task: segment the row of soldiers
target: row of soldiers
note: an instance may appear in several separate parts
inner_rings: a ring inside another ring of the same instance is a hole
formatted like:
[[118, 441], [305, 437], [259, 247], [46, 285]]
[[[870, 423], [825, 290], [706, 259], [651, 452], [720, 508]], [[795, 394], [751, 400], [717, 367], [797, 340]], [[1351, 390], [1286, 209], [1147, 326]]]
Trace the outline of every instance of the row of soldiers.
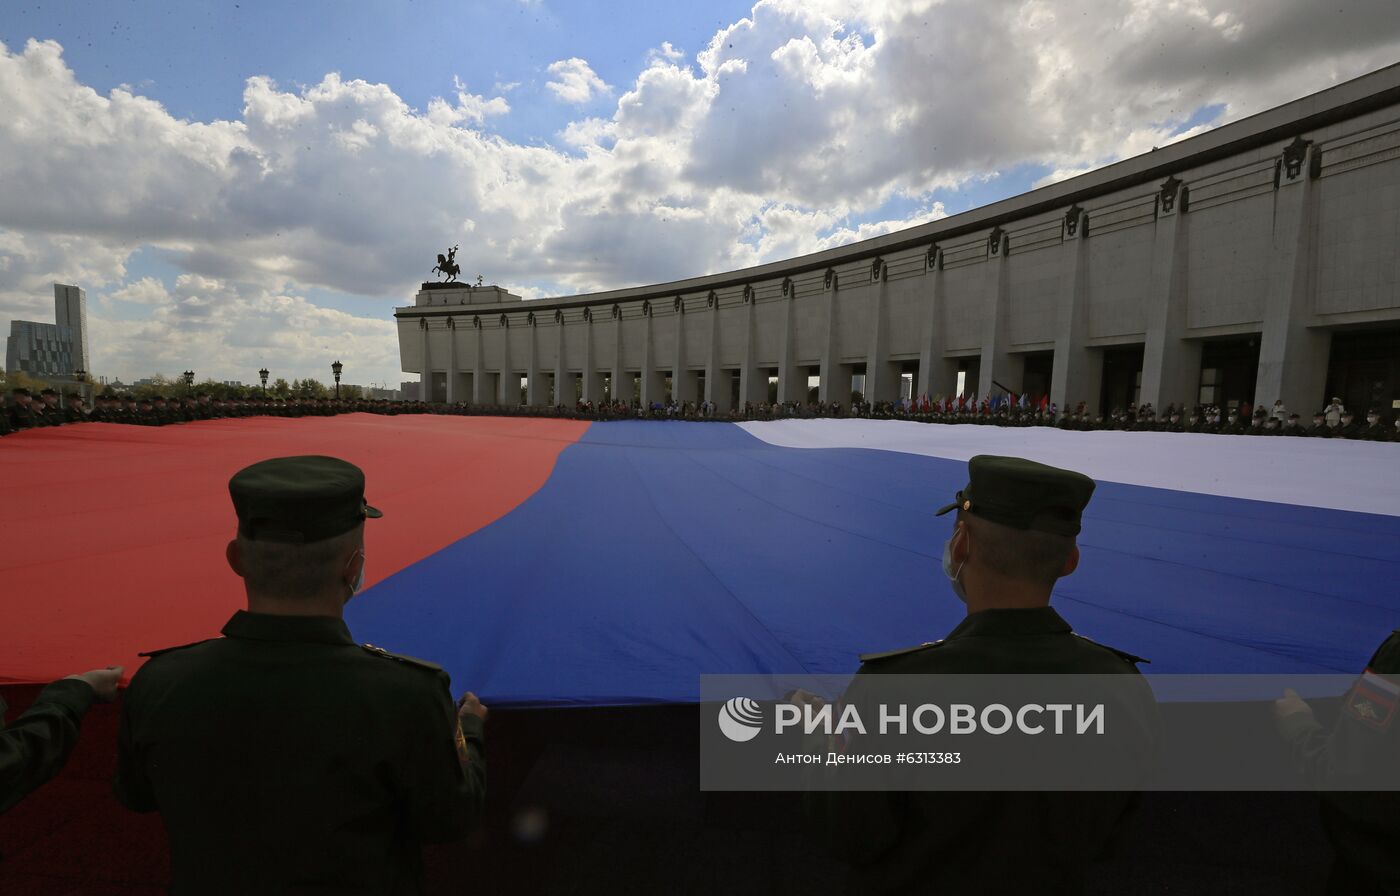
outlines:
[[928, 423], [985, 425], [1008, 427], [1048, 426], [1071, 431], [1129, 431], [1338, 438], [1385, 442], [1400, 441], [1400, 414], [1390, 427], [1384, 423], [1378, 410], [1369, 409], [1364, 424], [1349, 412], [1331, 415], [1324, 411], [1316, 412], [1309, 426], [1298, 414], [1272, 414], [1260, 407], [1251, 414], [1199, 406], [1187, 411], [1171, 406], [1159, 416], [1150, 404], [1127, 410], [1115, 409], [1108, 414], [1090, 414], [1083, 403], [1075, 410], [1059, 416], [1054, 408], [1038, 410], [1004, 406], [996, 411], [971, 407], [960, 410], [904, 410], [885, 403], [878, 403], [866, 409], [853, 408], [853, 414], [878, 419], [902, 419]]
[[74, 392], [61, 397], [54, 389], [44, 389], [37, 398], [26, 388], [11, 389], [9, 401], [0, 416], [0, 436], [24, 429], [87, 422], [104, 422], [154, 426], [230, 417], [273, 416], [287, 417], [328, 416], [354, 412], [392, 415], [408, 413], [427, 413], [431, 409], [416, 402], [352, 399], [293, 398], [219, 398], [203, 392], [182, 398], [167, 398], [159, 395], [142, 397], [105, 393], [97, 397], [92, 408], [87, 408], [80, 394]]
[[[288, 417], [327, 416], [349, 413], [562, 417], [589, 420], [643, 419], [740, 420], [847, 416], [840, 404], [799, 403], [746, 405], [725, 415], [709, 404], [646, 408], [628, 402], [579, 402], [573, 407], [471, 405], [459, 403], [320, 398], [219, 398], [203, 392], [182, 398], [144, 397], [103, 393], [89, 410], [76, 392], [61, 397], [54, 389], [44, 389], [36, 399], [26, 388], [15, 388], [0, 420], [0, 436], [22, 429], [80, 422], [110, 422], [152, 426], [229, 417], [272, 416]], [[1309, 426], [1296, 413], [1285, 415], [1279, 405], [1271, 413], [1263, 408], [1225, 411], [1215, 406], [1196, 406], [1188, 411], [1171, 404], [1160, 416], [1149, 403], [1092, 416], [1083, 402], [1073, 411], [1060, 414], [1054, 405], [1044, 408], [1004, 405], [992, 411], [985, 402], [960, 408], [884, 402], [853, 402], [848, 415], [876, 419], [900, 419], [935, 424], [966, 424], [1011, 427], [1043, 426], [1076, 431], [1131, 431], [1286, 436], [1400, 442], [1400, 414], [1389, 427], [1375, 408], [1368, 410], [1364, 424], [1336, 402], [1314, 415]]]

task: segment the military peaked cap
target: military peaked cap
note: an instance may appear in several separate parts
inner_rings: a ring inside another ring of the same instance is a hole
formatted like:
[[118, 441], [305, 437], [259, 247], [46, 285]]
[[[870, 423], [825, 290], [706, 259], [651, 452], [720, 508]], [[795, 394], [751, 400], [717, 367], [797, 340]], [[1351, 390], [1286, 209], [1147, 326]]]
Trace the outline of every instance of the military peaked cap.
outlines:
[[1071, 537], [1080, 533], [1082, 511], [1087, 505], [1095, 487], [1094, 481], [1083, 474], [1020, 458], [979, 455], [969, 459], [969, 484], [957, 493], [955, 502], [940, 509], [937, 516], [957, 509], [1017, 529], [1042, 531]]
[[319, 541], [345, 533], [366, 519], [383, 516], [380, 511], [366, 503], [364, 496], [365, 477], [361, 469], [345, 460], [326, 456], [295, 456], [269, 459], [239, 470], [229, 481], [229, 490], [239, 521], [238, 534], [254, 540], [306, 543]]

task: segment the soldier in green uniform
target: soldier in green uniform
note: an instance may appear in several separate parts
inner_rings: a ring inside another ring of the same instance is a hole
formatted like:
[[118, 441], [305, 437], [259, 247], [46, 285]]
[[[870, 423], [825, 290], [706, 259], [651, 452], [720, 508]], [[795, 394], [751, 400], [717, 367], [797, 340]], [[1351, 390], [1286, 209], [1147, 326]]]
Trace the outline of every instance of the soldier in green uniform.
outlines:
[[63, 412], [64, 421], [68, 423], [87, 422], [89, 418], [81, 395], [77, 393], [71, 393], [66, 396]]
[[455, 706], [445, 671], [431, 663], [354, 642], [342, 618], [344, 604], [360, 590], [364, 575], [364, 521], [382, 514], [365, 502], [363, 471], [341, 459], [314, 456], [269, 459], [234, 474], [228, 486], [238, 519], [237, 536], [226, 549], [229, 566], [244, 580], [249, 610], [236, 612], [223, 629], [223, 637], [153, 652], [126, 693], [119, 736], [116, 793], [122, 804], [136, 811], [159, 811], [171, 838], [173, 893], [412, 893], [421, 891], [420, 843], [457, 838], [481, 811], [484, 797], [483, 724], [487, 711], [470, 692]]
[[[957, 510], [954, 532], [944, 547], [943, 571], [968, 612], [966, 618], [942, 640], [907, 649], [864, 656], [851, 691], [872, 675], [1005, 674], [1098, 674], [1135, 676], [1132, 689], [1144, 702], [1136, 718], [1145, 744], [1156, 740], [1156, 709], [1136, 667], [1141, 658], [1083, 638], [1049, 604], [1054, 583], [1077, 568], [1081, 515], [1096, 484], [1085, 475], [1017, 458], [975, 455], [969, 462], [969, 483], [939, 515]], [[809, 819], [832, 850], [851, 864], [851, 890], [870, 893], [1063, 894], [1079, 892], [1088, 865], [1108, 849], [1137, 798], [1131, 793], [911, 792], [835, 792], [808, 795]]]
[[32, 428], [40, 424], [36, 423], [31, 393], [27, 388], [17, 387], [11, 390], [10, 402], [6, 412], [12, 429], [17, 430]]
[[59, 395], [57, 391], [51, 388], [45, 388], [41, 393], [41, 401], [37, 407], [39, 412], [49, 426], [57, 426], [66, 423], [62, 409], [59, 404]]
[[28, 710], [7, 727], [3, 721], [7, 704], [0, 697], [0, 813], [4, 813], [29, 793], [56, 775], [77, 743], [81, 721], [94, 701], [113, 702], [122, 667], [109, 667], [66, 677], [45, 687]]
[[1289, 744], [1295, 761], [1311, 784], [1322, 791], [1322, 822], [1334, 849], [1334, 862], [1328, 882], [1327, 896], [1392, 896], [1400, 893], [1400, 722], [1395, 717], [1400, 714], [1400, 630], [1395, 631], [1379, 647], [1344, 700], [1337, 721], [1330, 733], [1317, 721], [1310, 707], [1291, 689], [1274, 705], [1279, 732]]
[[1388, 441], [1389, 431], [1387, 427], [1380, 422], [1379, 412], [1375, 408], [1368, 410], [1366, 426], [1362, 428], [1358, 437], [1363, 440], [1374, 441]]

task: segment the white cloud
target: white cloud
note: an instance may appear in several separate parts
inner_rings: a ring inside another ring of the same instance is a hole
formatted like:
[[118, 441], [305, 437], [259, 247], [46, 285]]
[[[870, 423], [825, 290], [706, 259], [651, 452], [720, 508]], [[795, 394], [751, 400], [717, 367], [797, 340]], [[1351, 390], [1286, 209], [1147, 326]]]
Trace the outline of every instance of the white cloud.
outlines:
[[148, 276], [126, 284], [120, 288], [107, 294], [106, 298], [116, 301], [145, 305], [162, 305], [170, 301], [171, 296], [164, 283], [156, 278]]
[[[479, 96], [458, 83], [453, 95], [414, 110], [389, 86], [328, 73], [319, 83], [293, 90], [260, 76], [247, 80], [237, 121], [188, 122], [127, 87], [102, 95], [79, 81], [53, 41], [0, 52], [0, 316], [44, 317], [51, 312], [51, 281], [80, 282], [94, 298], [93, 353], [116, 374], [150, 373], [155, 363], [241, 377], [262, 364], [291, 374], [324, 376], [317, 352], [333, 352], [380, 380], [397, 378], [397, 348], [389, 308], [407, 302], [438, 254], [457, 241], [465, 279], [484, 278], [535, 296], [663, 281], [770, 261], [872, 236], [944, 214], [934, 189], [979, 182], [994, 173], [1032, 164], [1063, 178], [1314, 91], [1400, 58], [1400, 23], [1387, 0], [1348, 2], [1322, 16], [1305, 0], [1182, 0], [1167, 5], [1126, 0], [1025, 0], [1010, 4], [949, 0], [761, 0], [748, 17], [718, 31], [691, 63], [669, 43], [648, 54], [642, 72], [614, 91], [579, 57], [556, 62], [542, 92], [574, 104], [616, 93], [613, 104], [560, 123], [554, 145], [513, 143], [487, 127], [530, 99], [507, 84]], [[128, 274], [132, 254], [147, 246], [183, 277]], [[874, 217], [886, 204], [913, 212]]]
[[256, 370], [263, 365], [287, 379], [311, 376], [329, 383], [331, 360], [346, 361], [346, 382], [363, 383], [381, 379], [397, 385], [397, 342], [394, 325], [386, 313], [371, 319], [319, 306], [296, 294], [253, 288], [199, 275], [181, 275], [171, 293], [142, 279], [139, 294], [154, 301], [151, 316], [141, 320], [115, 319], [90, 310], [90, 337], [95, 369], [133, 376], [193, 368], [200, 378], [235, 379], [254, 383]]
[[546, 70], [554, 77], [544, 85], [558, 98], [570, 104], [580, 105], [588, 102], [596, 96], [609, 93], [611, 89], [593, 70], [585, 60], [577, 57], [552, 62]]

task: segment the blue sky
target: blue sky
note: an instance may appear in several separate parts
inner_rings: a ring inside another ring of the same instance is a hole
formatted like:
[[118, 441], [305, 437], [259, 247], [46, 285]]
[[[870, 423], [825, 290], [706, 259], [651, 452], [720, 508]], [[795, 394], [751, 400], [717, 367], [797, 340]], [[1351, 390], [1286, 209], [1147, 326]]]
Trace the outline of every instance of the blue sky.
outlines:
[[392, 307], [407, 303], [438, 252], [458, 241], [465, 267], [530, 298], [674, 279], [790, 257], [977, 207], [1304, 95], [1400, 59], [1400, 20], [1384, 0], [1345, 0], [1323, 19], [1306, 0], [1219, 0], [1141, 7], [1128, 0], [1012, 0], [1002, 5], [963, 0], [772, 0], [676, 4], [630, 2], [206, 2], [109, 2], [9, 3], [0, 19], [0, 179], [0, 319], [47, 317], [53, 281], [77, 282], [89, 291], [97, 372], [128, 378], [189, 368], [233, 380], [264, 364], [292, 375], [323, 375], [323, 353], [350, 357], [366, 382], [399, 379]]
[[515, 113], [492, 128], [514, 142], [549, 141], [573, 113], [541, 90], [547, 65], [557, 60], [582, 55], [608, 84], [627, 84], [643, 67], [648, 52], [665, 42], [694, 53], [719, 30], [749, 13], [751, 2], [656, 3], [624, 0], [555, 3], [510, 1], [461, 3], [444, 0], [355, 0], [349, 3], [324, 0], [146, 3], [129, 0], [87, 0], [69, 3], [12, 3], [0, 21], [0, 41], [19, 49], [28, 38], [59, 40], [78, 79], [102, 92], [124, 83], [163, 103], [177, 117], [201, 120], [238, 118], [245, 79], [264, 74], [284, 85], [315, 84], [328, 72], [392, 86], [406, 102], [423, 109], [431, 98], [450, 95], [458, 78], [473, 92], [495, 95], [494, 85], [520, 85], [507, 93]]

